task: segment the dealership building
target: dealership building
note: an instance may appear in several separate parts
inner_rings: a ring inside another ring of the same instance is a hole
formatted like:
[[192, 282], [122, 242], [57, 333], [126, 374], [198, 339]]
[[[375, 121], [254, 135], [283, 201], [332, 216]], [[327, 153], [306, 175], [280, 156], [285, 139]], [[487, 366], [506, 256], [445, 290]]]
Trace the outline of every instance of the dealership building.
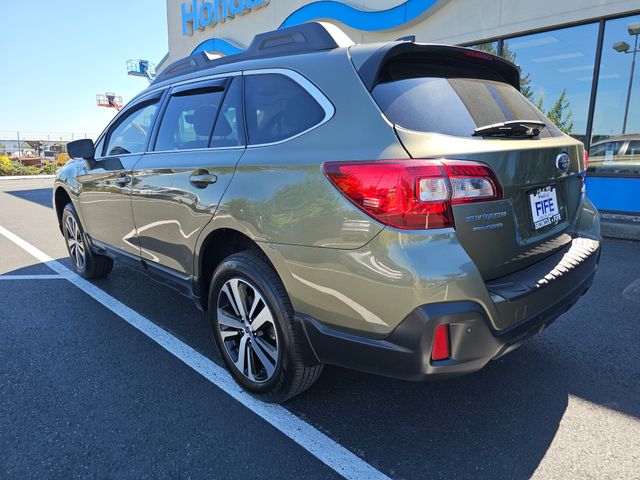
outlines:
[[356, 43], [386, 41], [413, 36], [417, 42], [456, 44], [467, 46], [504, 56], [521, 67], [522, 91], [566, 132], [584, 142], [589, 149], [590, 157], [587, 185], [589, 195], [600, 210], [617, 218], [640, 221], [640, 2], [636, 0], [357, 0], [322, 1], [284, 0], [167, 0], [169, 52], [158, 66], [158, 70], [183, 57], [202, 51], [227, 55], [239, 52], [247, 48], [255, 34], [315, 20], [332, 23], [338, 26]]

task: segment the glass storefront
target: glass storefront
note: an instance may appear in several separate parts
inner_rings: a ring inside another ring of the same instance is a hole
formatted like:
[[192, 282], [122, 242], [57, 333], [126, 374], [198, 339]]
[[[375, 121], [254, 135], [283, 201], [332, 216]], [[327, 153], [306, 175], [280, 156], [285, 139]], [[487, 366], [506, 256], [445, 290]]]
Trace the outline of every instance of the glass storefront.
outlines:
[[586, 139], [588, 113], [597, 44], [598, 24], [590, 24], [519, 37], [504, 40], [501, 55], [522, 67], [522, 92], [563, 131], [582, 141]]
[[631, 67], [635, 56], [639, 56], [640, 15], [606, 21], [605, 26], [599, 75], [598, 79], [590, 149], [590, 157], [589, 172], [612, 175], [640, 175], [640, 84], [638, 60], [632, 72]]
[[587, 183], [591, 198], [600, 210], [640, 215], [640, 15], [632, 15], [527, 35], [504, 38], [496, 41], [473, 45], [476, 49], [501, 55], [519, 65], [521, 69], [521, 92], [551, 119], [560, 129], [585, 143], [590, 155]]

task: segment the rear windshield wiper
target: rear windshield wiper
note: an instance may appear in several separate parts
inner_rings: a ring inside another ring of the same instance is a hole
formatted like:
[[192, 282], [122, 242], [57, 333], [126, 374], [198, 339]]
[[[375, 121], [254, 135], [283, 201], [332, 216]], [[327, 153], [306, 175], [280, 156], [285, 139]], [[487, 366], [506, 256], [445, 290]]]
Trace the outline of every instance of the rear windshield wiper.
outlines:
[[475, 129], [473, 134], [474, 136], [493, 137], [523, 137], [528, 138], [533, 137], [537, 137], [542, 129], [546, 126], [544, 122], [536, 120], [513, 120], [479, 127]]

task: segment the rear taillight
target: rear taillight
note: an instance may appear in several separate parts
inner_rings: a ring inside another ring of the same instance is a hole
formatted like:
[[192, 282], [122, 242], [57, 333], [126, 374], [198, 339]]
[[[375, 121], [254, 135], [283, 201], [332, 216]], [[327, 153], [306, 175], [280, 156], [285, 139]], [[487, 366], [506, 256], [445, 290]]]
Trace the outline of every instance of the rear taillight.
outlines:
[[479, 162], [441, 159], [442, 160], [410, 160], [362, 162], [326, 162], [323, 167], [324, 173], [343, 195], [363, 211], [383, 224], [397, 228], [417, 230], [449, 227], [453, 226], [452, 205], [466, 203], [494, 200], [502, 198], [502, 190], [493, 171], [486, 165]]
[[587, 150], [585, 148], [584, 153], [584, 171], [586, 172], [588, 168], [589, 159], [589, 155]]

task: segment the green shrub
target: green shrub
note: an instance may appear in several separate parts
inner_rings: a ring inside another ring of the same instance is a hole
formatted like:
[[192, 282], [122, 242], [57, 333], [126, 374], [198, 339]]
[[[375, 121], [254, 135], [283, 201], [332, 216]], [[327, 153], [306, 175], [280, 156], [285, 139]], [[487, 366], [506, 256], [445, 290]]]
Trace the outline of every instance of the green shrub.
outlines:
[[40, 174], [55, 174], [56, 172], [60, 167], [60, 166], [55, 163], [47, 162], [40, 170]]
[[[41, 167], [24, 166], [17, 162], [11, 161], [7, 157], [0, 157], [0, 176], [12, 176], [35, 175], [43, 173], [54, 173], [57, 169], [56, 165]], [[42, 171], [46, 169], [48, 171]], [[5, 159], [7, 158], [8, 163]]]

